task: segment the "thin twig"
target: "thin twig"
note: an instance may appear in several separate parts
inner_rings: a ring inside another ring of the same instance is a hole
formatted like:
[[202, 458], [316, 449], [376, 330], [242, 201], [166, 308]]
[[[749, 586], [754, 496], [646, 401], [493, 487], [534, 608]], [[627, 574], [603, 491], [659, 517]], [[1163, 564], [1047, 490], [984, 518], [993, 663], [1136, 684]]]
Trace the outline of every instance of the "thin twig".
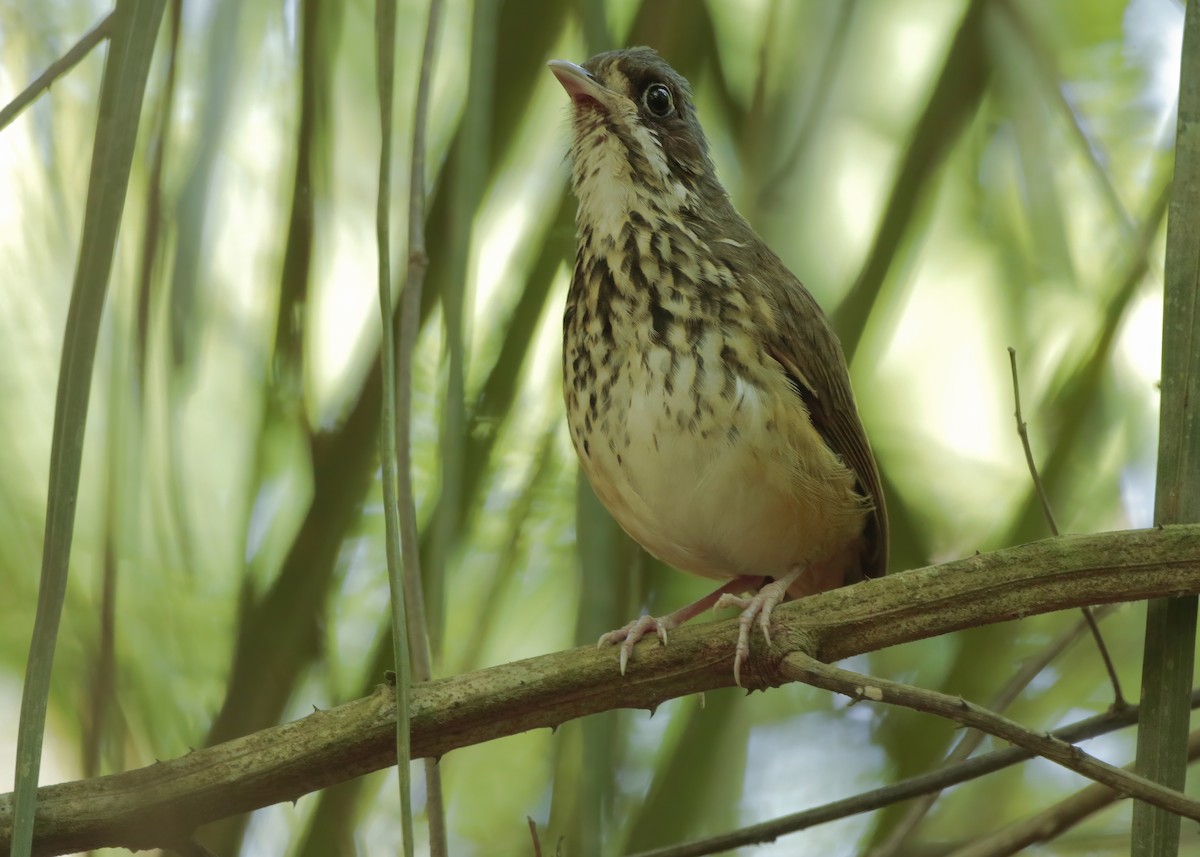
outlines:
[[[999, 713], [1005, 711], [1043, 670], [1076, 642], [1089, 629], [1085, 618], [1024, 663], [992, 702], [990, 709]], [[898, 824], [892, 829], [884, 843], [871, 851], [871, 857], [894, 857], [910, 839], [939, 797], [940, 791], [923, 795], [914, 801]], [[980, 745], [986, 733], [976, 730], [967, 730], [942, 764], [948, 767], [959, 763], [970, 757]], [[1106, 607], [1101, 610], [1109, 613], [1113, 608]]]
[[1104, 762], [1069, 743], [1045, 733], [1039, 734], [1015, 722], [964, 699], [937, 692], [872, 677], [825, 664], [803, 653], [796, 652], [787, 656], [781, 665], [781, 672], [785, 677], [852, 697], [895, 705], [939, 716], [982, 731], [1021, 747], [1110, 788], [1123, 796], [1132, 797], [1186, 818], [1200, 821], [1200, 801]]
[[[379, 441], [382, 466], [382, 490], [384, 503], [385, 537], [395, 679], [395, 722], [394, 737], [398, 782], [403, 856], [412, 857], [415, 851], [410, 778], [411, 744], [410, 708], [412, 676], [408, 618], [412, 606], [406, 602], [402, 563], [401, 513], [397, 496], [400, 491], [396, 448], [392, 441], [396, 431], [397, 407], [390, 260], [390, 203], [396, 13], [395, 0], [377, 0], [375, 21], [377, 41], [376, 65], [381, 137], [376, 216], [378, 267], [378, 291], [382, 336], [380, 350], [383, 390]], [[422, 68], [418, 88], [417, 115], [414, 148], [414, 163], [421, 158], [424, 102], [421, 95], [427, 90], [429, 69], [427, 62]], [[410, 200], [423, 198], [423, 183], [412, 186]], [[411, 503], [411, 486], [407, 496]]]
[[1099, 653], [1105, 666], [1114, 694], [1113, 706], [1117, 708], [1126, 707], [1128, 703], [1123, 695], [1120, 683], [1113, 660], [1101, 633], [1093, 608], [1084, 606], [1081, 611], [1098, 648]]
[[[734, 848], [771, 842], [782, 836], [841, 819], [891, 806], [913, 798], [936, 793], [1034, 758], [1035, 754], [1020, 747], [1009, 747], [984, 754], [885, 786], [805, 810], [702, 840], [641, 852], [631, 857], [704, 857], [725, 852]], [[1136, 724], [1139, 710], [1136, 705], [1120, 711], [1111, 710], [1068, 725], [1050, 733], [1056, 738], [1074, 743], [1094, 738]], [[1200, 707], [1200, 687], [1193, 692], [1192, 707]]]
[[[421, 298], [428, 261], [425, 243], [426, 168], [425, 163], [426, 123], [435, 44], [443, 5], [441, 0], [431, 0], [428, 16], [413, 124], [413, 141], [408, 220], [408, 266], [402, 298], [398, 337], [395, 345], [397, 366], [394, 436], [397, 466], [398, 507], [403, 565], [404, 602], [407, 610], [408, 645], [414, 680], [425, 683], [431, 676], [429, 638], [420, 568], [420, 541], [412, 476], [411, 443], [413, 356], [419, 332]], [[447, 854], [443, 795], [438, 760], [430, 758], [425, 761], [430, 848], [433, 857]]]
[[[1013, 395], [1015, 406], [1014, 414], [1028, 468], [1052, 535], [1056, 536], [1060, 534], [1056, 520], [1032, 453], [1027, 427], [1022, 414], [1015, 348], [1008, 346], [1013, 387]], [[1128, 704], [1124, 698], [1115, 666], [1091, 609], [1083, 606], [1082, 612], [1094, 639], [1112, 685], [1114, 694], [1114, 707], [1121, 708]]]
[[9, 125], [22, 111], [45, 91], [60, 77], [76, 65], [102, 40], [109, 37], [112, 23], [115, 13], [110, 13], [86, 34], [64, 55], [53, 63], [0, 111], [0, 132]]
[[533, 846], [533, 851], [534, 857], [542, 857], [542, 852], [540, 840], [538, 833], [536, 824], [532, 817], [527, 816], [527, 823], [529, 828]]
[[1060, 532], [1050, 503], [1038, 471], [1029, 440], [1027, 425], [1023, 419], [1019, 387], [1019, 379], [1016, 360], [1016, 349], [1009, 345], [1008, 350], [1010, 361], [1015, 409], [1014, 414], [1016, 421], [1018, 434], [1021, 440], [1028, 468], [1047, 523], [1053, 536], [1058, 536]]
[[[1093, 783], [1071, 796], [1030, 817], [988, 835], [954, 851], [945, 857], [1008, 857], [1031, 845], [1047, 842], [1077, 825], [1091, 815], [1112, 804], [1117, 798], [1113, 791], [1104, 786]], [[1200, 729], [1190, 732], [1188, 743], [1188, 761], [1195, 762], [1200, 756]], [[1130, 763], [1123, 770], [1132, 771], [1136, 763]]]
[[419, 332], [421, 299], [428, 262], [425, 243], [425, 132], [434, 50], [442, 5], [441, 0], [431, 0], [414, 119], [412, 162], [408, 219], [408, 266], [400, 309], [399, 332], [396, 343], [397, 364], [400, 369], [396, 381], [396, 416], [395, 439], [398, 466], [399, 504], [406, 596], [411, 613], [409, 629], [414, 670], [418, 681], [427, 681], [430, 676], [430, 664], [420, 569], [419, 534], [412, 478], [411, 443], [412, 387], [412, 361]]

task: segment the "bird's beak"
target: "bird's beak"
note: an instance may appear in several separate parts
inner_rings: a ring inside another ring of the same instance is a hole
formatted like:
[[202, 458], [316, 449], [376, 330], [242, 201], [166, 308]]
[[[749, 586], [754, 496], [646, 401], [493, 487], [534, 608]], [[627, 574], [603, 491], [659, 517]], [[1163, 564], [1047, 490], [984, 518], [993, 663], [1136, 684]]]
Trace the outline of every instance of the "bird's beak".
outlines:
[[606, 106], [608, 91], [584, 68], [568, 61], [555, 59], [548, 62], [549, 68], [570, 96], [576, 105], [584, 105], [590, 103], [596, 106]]

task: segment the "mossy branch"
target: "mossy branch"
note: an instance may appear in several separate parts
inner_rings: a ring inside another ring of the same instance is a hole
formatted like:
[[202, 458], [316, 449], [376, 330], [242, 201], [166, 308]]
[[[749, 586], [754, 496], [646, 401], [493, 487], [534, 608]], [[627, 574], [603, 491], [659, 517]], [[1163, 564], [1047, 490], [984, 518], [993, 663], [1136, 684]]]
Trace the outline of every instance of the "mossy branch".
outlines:
[[[764, 688], [786, 682], [785, 658], [794, 651], [828, 662], [952, 631], [1087, 605], [1200, 593], [1200, 524], [1157, 529], [1055, 538], [865, 582], [781, 606], [774, 615], [771, 646], [755, 636], [751, 660], [742, 678], [749, 687]], [[213, 820], [301, 796], [394, 764], [393, 691], [384, 685], [373, 694], [338, 707], [134, 771], [40, 788], [34, 854], [49, 855], [108, 846], [148, 848], [187, 840], [193, 828]], [[619, 675], [614, 652], [589, 647], [551, 654], [414, 686], [411, 700], [413, 757], [435, 757], [459, 748], [617, 708], [654, 708], [666, 700], [733, 685], [732, 653], [738, 625], [731, 619], [680, 630], [666, 648], [650, 642], [639, 645], [625, 677]], [[12, 821], [11, 794], [0, 796], [0, 849], [7, 847]]]

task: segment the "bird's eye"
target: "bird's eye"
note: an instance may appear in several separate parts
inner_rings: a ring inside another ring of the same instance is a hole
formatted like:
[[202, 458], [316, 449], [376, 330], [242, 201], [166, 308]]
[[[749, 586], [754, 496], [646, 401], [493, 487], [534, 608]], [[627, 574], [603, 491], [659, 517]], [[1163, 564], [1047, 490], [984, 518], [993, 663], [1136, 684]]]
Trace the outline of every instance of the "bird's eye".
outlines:
[[643, 102], [647, 110], [653, 115], [659, 118], [666, 118], [673, 111], [673, 100], [669, 89], [661, 83], [655, 83], [648, 86], [643, 95]]

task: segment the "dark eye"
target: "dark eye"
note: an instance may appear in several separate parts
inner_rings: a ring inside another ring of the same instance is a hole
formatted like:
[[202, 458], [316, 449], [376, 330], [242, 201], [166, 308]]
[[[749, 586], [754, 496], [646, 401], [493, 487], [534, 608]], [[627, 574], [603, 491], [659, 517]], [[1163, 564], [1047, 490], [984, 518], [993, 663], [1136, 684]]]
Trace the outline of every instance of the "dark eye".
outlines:
[[669, 89], [661, 83], [654, 83], [647, 87], [643, 95], [643, 102], [647, 110], [653, 115], [659, 118], [665, 118], [673, 111], [673, 100]]

